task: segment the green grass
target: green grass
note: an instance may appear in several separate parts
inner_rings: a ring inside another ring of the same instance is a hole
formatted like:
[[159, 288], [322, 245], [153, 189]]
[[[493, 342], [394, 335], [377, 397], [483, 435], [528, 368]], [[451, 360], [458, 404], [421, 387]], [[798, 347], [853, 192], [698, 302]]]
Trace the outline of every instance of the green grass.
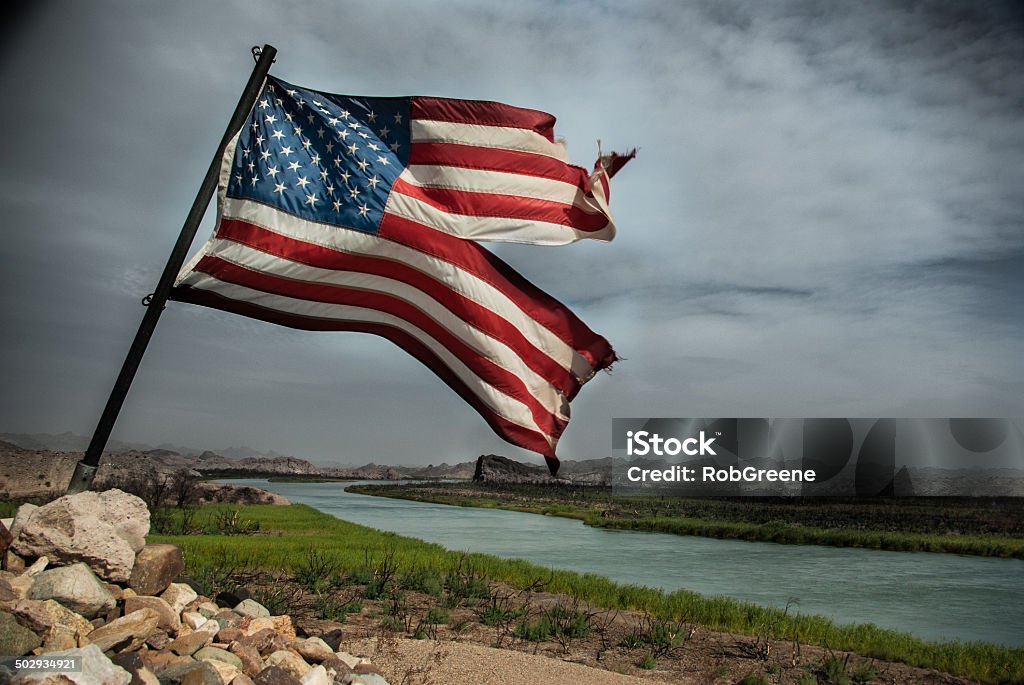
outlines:
[[445, 578], [446, 591], [475, 595], [483, 579], [505, 582], [522, 589], [541, 583], [546, 591], [568, 595], [598, 607], [645, 610], [661, 620], [691, 622], [711, 629], [790, 640], [796, 634], [802, 642], [855, 652], [869, 658], [901, 662], [991, 682], [1024, 682], [1024, 650], [981, 643], [934, 643], [872, 625], [841, 625], [819, 616], [785, 614], [781, 609], [759, 606], [722, 597], [707, 597], [683, 590], [670, 593], [651, 588], [619, 584], [598, 575], [552, 570], [521, 560], [504, 560], [490, 555], [457, 553], [435, 544], [342, 521], [304, 505], [278, 506], [253, 505], [238, 507], [210, 506], [202, 513], [214, 517], [224, 510], [239, 509], [239, 517], [259, 522], [261, 534], [250, 536], [214, 535], [174, 536], [150, 536], [150, 542], [169, 542], [182, 546], [189, 574], [239, 569], [294, 573], [308, 562], [309, 549], [314, 548], [341, 574], [365, 573], [387, 561], [398, 574]]
[[[498, 488], [473, 484], [412, 484], [408, 485], [366, 485], [350, 487], [352, 492], [467, 507], [493, 508], [573, 518], [593, 527], [657, 532], [737, 540], [905, 551], [932, 552], [1024, 559], [1024, 501], [1012, 499], [925, 498], [864, 500], [807, 499], [709, 498], [613, 497], [609, 488], [569, 488], [511, 485]], [[602, 516], [610, 510], [626, 516]]]

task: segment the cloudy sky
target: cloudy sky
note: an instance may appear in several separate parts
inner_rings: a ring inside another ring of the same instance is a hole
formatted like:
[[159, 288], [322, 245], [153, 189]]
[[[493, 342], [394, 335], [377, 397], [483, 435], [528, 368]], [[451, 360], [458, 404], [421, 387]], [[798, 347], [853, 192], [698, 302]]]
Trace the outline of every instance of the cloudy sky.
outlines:
[[[558, 247], [500, 246], [494, 250], [610, 340], [625, 360], [582, 390], [560, 447], [561, 458], [594, 458], [610, 453], [611, 417], [1024, 416], [1024, 10], [1015, 2], [551, 2], [239, 2], [39, 2], [7, 22], [0, 49], [3, 233], [1, 244], [0, 431], [91, 433], [143, 311], [138, 300], [153, 288], [252, 65], [250, 46], [270, 42], [281, 51], [272, 73], [292, 83], [327, 91], [371, 95], [423, 94], [502, 101], [554, 113], [574, 163], [592, 165], [599, 137], [605, 149], [640, 148], [639, 156], [613, 182], [612, 203], [620, 233], [612, 243]], [[293, 331], [185, 304], [168, 305], [114, 433], [116, 439], [212, 448], [243, 444], [328, 462], [454, 462], [491, 451], [540, 463], [540, 458], [502, 443], [467, 405], [417, 362], [378, 337]], [[213, 230], [210, 211], [193, 249]]]

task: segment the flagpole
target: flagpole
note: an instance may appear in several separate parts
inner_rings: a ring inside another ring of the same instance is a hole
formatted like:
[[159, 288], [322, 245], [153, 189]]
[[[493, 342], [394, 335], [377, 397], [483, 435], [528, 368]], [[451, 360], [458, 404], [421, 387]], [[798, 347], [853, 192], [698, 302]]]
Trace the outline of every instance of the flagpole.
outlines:
[[175, 279], [182, 265], [218, 183], [223, 153], [229, 141], [242, 126], [257, 98], [277, 52], [273, 46], [266, 44], [262, 48], [254, 47], [253, 54], [256, 64], [236, 107], [188, 215], [154, 292], [142, 301], [147, 309], [120, 371], [83, 459], [77, 464], [67, 490], [71, 494], [87, 490], [94, 479], [99, 461], [157, 323], [169, 297]]

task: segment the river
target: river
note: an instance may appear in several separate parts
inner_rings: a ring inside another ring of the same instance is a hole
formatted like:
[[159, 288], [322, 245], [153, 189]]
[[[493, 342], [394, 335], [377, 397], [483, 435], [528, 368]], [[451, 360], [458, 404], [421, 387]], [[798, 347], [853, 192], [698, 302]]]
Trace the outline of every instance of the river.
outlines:
[[674, 590], [682, 588], [707, 595], [723, 595], [764, 605], [783, 607], [793, 599], [796, 612], [823, 615], [842, 623], [871, 623], [933, 640], [981, 641], [1024, 647], [1024, 561], [944, 554], [900, 552], [735, 541], [647, 532], [608, 530], [588, 527], [576, 520], [500, 510], [456, 507], [347, 493], [344, 483], [270, 483], [264, 480], [231, 480], [235, 483], [257, 486], [351, 522], [432, 542], [450, 549], [485, 553], [507, 558], [521, 558], [540, 565], [602, 575], [620, 582]]

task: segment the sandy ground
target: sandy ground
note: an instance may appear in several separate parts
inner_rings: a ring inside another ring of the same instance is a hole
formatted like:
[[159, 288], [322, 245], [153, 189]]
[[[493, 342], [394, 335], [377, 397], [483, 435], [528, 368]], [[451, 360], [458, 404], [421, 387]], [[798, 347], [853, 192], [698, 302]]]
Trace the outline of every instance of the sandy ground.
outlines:
[[[351, 652], [369, 656], [377, 667], [381, 668], [391, 685], [487, 685], [550, 685], [554, 683], [597, 685], [665, 685], [665, 681], [649, 678], [630, 676], [537, 655], [461, 642], [402, 639], [364, 639], [345, 645]], [[696, 685], [697, 680], [675, 680], [680, 685]]]

